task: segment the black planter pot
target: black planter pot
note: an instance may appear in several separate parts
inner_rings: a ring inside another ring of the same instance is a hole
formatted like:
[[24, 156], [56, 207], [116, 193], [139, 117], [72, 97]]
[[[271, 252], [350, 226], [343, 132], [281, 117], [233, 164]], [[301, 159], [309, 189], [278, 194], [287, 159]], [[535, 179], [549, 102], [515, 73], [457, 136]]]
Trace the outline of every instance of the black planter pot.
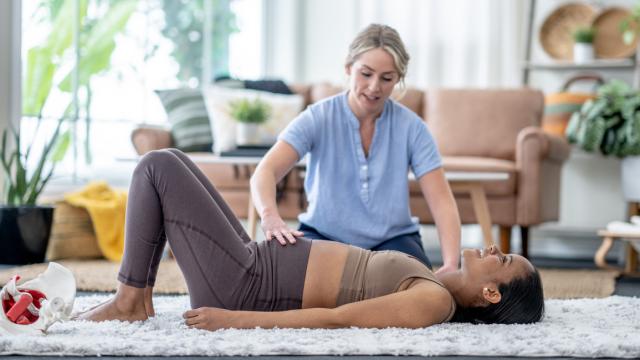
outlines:
[[54, 207], [50, 206], [0, 206], [0, 264], [10, 264], [19, 265], [44, 262], [51, 229]]

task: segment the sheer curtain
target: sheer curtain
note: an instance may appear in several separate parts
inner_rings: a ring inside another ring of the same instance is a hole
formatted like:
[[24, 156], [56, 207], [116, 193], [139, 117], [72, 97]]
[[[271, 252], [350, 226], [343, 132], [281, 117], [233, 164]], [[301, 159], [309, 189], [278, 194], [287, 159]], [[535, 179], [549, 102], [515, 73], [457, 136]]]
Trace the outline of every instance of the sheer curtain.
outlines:
[[399, 31], [411, 56], [407, 84], [421, 88], [432, 87], [504, 87], [520, 85], [520, 64], [522, 60], [525, 41], [524, 37], [527, 3], [523, 0], [449, 0], [445, 1], [427, 0], [357, 0], [357, 4], [354, 8], [355, 25], [358, 30], [373, 22], [387, 24]]

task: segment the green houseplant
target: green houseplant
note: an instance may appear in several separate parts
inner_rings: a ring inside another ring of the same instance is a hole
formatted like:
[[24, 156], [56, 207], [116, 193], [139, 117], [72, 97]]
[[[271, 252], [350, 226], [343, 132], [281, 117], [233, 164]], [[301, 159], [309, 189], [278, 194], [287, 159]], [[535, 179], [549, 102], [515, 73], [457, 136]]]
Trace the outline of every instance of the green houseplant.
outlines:
[[261, 139], [259, 129], [259, 125], [267, 121], [271, 112], [271, 107], [265, 102], [256, 97], [254, 100], [244, 99], [229, 102], [230, 114], [238, 123], [236, 130], [236, 145], [255, 145], [260, 143]]
[[573, 33], [573, 37], [575, 42], [578, 43], [593, 43], [593, 41], [595, 37], [595, 32], [596, 32], [595, 28], [591, 27], [578, 27]]
[[640, 0], [634, 6], [631, 12], [630, 16], [622, 20], [620, 24], [620, 30], [622, 34], [623, 42], [626, 44], [631, 44], [636, 41], [636, 37], [640, 31], [640, 26], [638, 26], [640, 23]]
[[585, 103], [579, 111], [573, 114], [567, 127], [566, 134], [568, 141], [589, 152], [598, 152], [604, 155], [610, 155], [622, 158], [622, 182], [624, 195], [630, 201], [640, 201], [640, 158], [640, 92], [619, 80], [612, 80], [599, 88], [596, 98]]
[[[50, 233], [54, 210], [52, 206], [40, 205], [36, 203], [44, 187], [51, 178], [56, 164], [63, 159], [71, 141], [70, 132], [59, 133], [64, 119], [60, 119], [52, 135], [45, 143], [38, 155], [32, 142], [24, 151], [20, 134], [12, 128], [3, 130], [0, 148], [0, 162], [4, 179], [5, 187], [0, 207], [0, 264], [21, 264], [43, 262]], [[31, 171], [27, 171], [27, 164], [33, 156], [37, 157], [35, 165]]]
[[594, 60], [594, 52], [592, 43], [595, 37], [596, 29], [592, 27], [579, 27], [573, 32], [574, 46], [573, 52], [574, 62], [579, 63], [586, 63]]

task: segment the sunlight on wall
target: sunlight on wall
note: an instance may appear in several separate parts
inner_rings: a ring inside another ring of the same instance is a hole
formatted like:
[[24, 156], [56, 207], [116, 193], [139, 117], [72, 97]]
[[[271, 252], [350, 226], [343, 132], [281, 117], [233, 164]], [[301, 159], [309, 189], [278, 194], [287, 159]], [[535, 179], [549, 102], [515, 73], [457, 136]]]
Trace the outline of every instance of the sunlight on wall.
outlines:
[[231, 4], [231, 10], [236, 14], [238, 26], [242, 31], [230, 35], [229, 64], [229, 70], [231, 76], [241, 79], [257, 79], [263, 76], [263, 63], [262, 59], [264, 55], [263, 42], [263, 0], [234, 0]]

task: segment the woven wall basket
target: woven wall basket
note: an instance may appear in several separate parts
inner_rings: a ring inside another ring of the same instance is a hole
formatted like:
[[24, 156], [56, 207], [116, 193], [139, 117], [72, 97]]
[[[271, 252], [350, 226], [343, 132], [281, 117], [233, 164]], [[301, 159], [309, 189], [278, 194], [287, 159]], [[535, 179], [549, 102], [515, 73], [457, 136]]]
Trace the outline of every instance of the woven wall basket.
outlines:
[[540, 30], [539, 36], [542, 47], [546, 53], [554, 59], [563, 60], [571, 60], [573, 57], [573, 48], [574, 42], [573, 37], [573, 33], [577, 28], [590, 26], [596, 15], [596, 10], [589, 5], [580, 3], [571, 3], [557, 7], [545, 20]]
[[[627, 58], [634, 54], [638, 43], [638, 36], [635, 36], [633, 41], [629, 44], [625, 44], [620, 29], [620, 23], [631, 15], [630, 11], [626, 9], [618, 7], [612, 7], [604, 10], [594, 19], [593, 25], [596, 29], [594, 41], [594, 50], [597, 58]], [[632, 24], [631, 29], [635, 30], [636, 26]]]

